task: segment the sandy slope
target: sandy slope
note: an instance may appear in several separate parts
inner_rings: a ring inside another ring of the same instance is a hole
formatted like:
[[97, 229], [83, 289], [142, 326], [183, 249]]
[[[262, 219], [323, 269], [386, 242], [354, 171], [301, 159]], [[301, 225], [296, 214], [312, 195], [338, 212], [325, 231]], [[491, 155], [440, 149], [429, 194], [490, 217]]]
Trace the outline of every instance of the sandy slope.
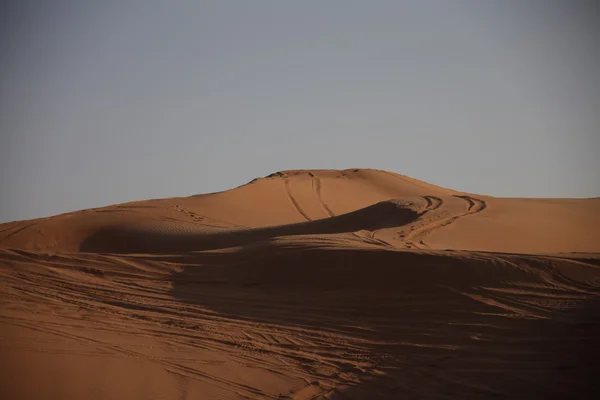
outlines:
[[287, 398], [297, 399], [340, 398], [567, 398], [592, 398], [594, 375], [600, 372], [598, 339], [600, 316], [600, 199], [502, 199], [452, 191], [389, 172], [373, 170], [315, 171], [284, 171], [225, 192], [181, 198], [143, 201], [0, 225], [0, 333], [3, 368], [0, 374], [0, 398], [188, 399]]

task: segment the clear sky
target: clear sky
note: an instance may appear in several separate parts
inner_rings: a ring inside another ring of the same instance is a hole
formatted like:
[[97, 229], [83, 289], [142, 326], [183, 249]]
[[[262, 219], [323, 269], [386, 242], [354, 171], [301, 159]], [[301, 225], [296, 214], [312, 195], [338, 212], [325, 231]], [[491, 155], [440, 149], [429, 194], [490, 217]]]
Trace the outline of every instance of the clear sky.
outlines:
[[0, 221], [32, 218], [133, 200], [191, 195], [227, 189], [279, 170], [364, 167], [389, 170], [458, 190], [509, 197], [600, 197], [600, 14], [592, 1], [333, 0], [93, 1], [4, 1], [0, 26]]

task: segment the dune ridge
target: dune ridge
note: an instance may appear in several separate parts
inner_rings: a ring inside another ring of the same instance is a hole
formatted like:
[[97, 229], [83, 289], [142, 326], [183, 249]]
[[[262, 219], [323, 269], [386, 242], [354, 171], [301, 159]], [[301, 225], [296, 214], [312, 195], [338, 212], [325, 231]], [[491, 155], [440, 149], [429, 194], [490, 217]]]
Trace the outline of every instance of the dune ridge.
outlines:
[[194, 399], [262, 399], [489, 398], [593, 398], [599, 357], [600, 311], [600, 199], [507, 199], [454, 191], [386, 171], [364, 169], [281, 171], [224, 192], [135, 202], [0, 225], [0, 335], [6, 368], [0, 375], [0, 398]]

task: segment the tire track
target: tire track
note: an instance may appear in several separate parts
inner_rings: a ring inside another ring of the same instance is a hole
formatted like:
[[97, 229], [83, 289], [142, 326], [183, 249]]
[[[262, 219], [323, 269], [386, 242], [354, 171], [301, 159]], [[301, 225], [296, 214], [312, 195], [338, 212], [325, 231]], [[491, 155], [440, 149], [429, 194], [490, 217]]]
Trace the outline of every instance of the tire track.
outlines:
[[330, 217], [334, 217], [335, 215], [331, 209], [329, 207], [324, 201], [322, 197], [322, 184], [320, 179], [315, 175], [311, 173], [308, 174], [312, 177], [312, 178], [315, 185], [316, 193], [320, 204]]
[[441, 198], [434, 196], [429, 196], [427, 195], [422, 197], [426, 202], [426, 206], [424, 210], [424, 212], [431, 211], [437, 209], [443, 204], [443, 200]]
[[[163, 319], [164, 314], [172, 315], [173, 310], [164, 299], [150, 299], [153, 310], [139, 308], [140, 297], [147, 298], [138, 290], [124, 290], [119, 286], [115, 289], [112, 280], [106, 296], [99, 296], [97, 282], [92, 287], [76, 285], [69, 277], [51, 278], [36, 275], [21, 282], [18, 286], [31, 287], [32, 291], [22, 290], [24, 300], [44, 299], [64, 310], [74, 306], [92, 311], [140, 321], [160, 327], [154, 331], [142, 328], [145, 334], [164, 339], [168, 332], [162, 329], [179, 329], [174, 340], [165, 339], [167, 344], [227, 352], [237, 351], [238, 363], [250, 363], [270, 370], [279, 369], [278, 374], [303, 379], [309, 382], [319, 381], [331, 386], [335, 383], [319, 373], [306, 361], [318, 354], [316, 363], [329, 365], [334, 370], [339, 371], [348, 360], [329, 354], [334, 344], [340, 340], [338, 336], [321, 344], [312, 340], [316, 338], [330, 339], [318, 331], [299, 331], [273, 326], [263, 326], [229, 318], [213, 320], [197, 312], [180, 315], [180, 323]], [[179, 358], [167, 357], [158, 357], [138, 351], [134, 348], [111, 344], [80, 334], [67, 333], [60, 327], [78, 328], [77, 325], [57, 323], [48, 324], [44, 322], [28, 327], [84, 342], [115, 353], [159, 363], [169, 370], [252, 399], [279, 398], [256, 387], [213, 375], [194, 366], [182, 364]], [[282, 338], [298, 335], [312, 339], [299, 344]], [[116, 305], [108, 299], [124, 293], [128, 296], [123, 303]], [[282, 371], [281, 366], [267, 360], [271, 355], [288, 366]], [[7, 319], [22, 324], [28, 321], [11, 318], [0, 313], [0, 321]], [[249, 339], [236, 337], [236, 328]], [[128, 334], [132, 332], [115, 330], [114, 332]], [[179, 309], [183, 304], [177, 303], [172, 305]], [[132, 314], [126, 310], [138, 310]], [[127, 323], [123, 326], [129, 328], [131, 324]], [[354, 350], [361, 351], [360, 345]], [[21, 280], [26, 277], [16, 275]]]
[[475, 198], [467, 196], [459, 196], [457, 195], [453, 197], [455, 197], [463, 199], [468, 202], [468, 206], [467, 213], [463, 215], [477, 213], [482, 211], [486, 208], [487, 204], [482, 200]]
[[[221, 228], [225, 226], [226, 227], [233, 227], [243, 229], [247, 229], [247, 226], [242, 225], [233, 223], [226, 221], [217, 219], [203, 215], [198, 214], [179, 204], [176, 204], [171, 207], [179, 212], [184, 214], [194, 222], [201, 223], [206, 226], [217, 227]], [[211, 222], [212, 224], [207, 223]]]
[[285, 189], [288, 197], [293, 206], [298, 213], [308, 221], [312, 220], [302, 209], [298, 202], [295, 198], [291, 192], [290, 186], [290, 182], [287, 178], [285, 181]]
[[[423, 240], [424, 237], [428, 235], [433, 231], [449, 225], [461, 218], [470, 215], [478, 213], [484, 210], [487, 206], [486, 202], [483, 200], [468, 196], [460, 195], [455, 195], [454, 197], [462, 199], [467, 202], [467, 210], [463, 213], [440, 219], [435, 220], [432, 222], [416, 229], [410, 232], [405, 239], [405, 243], [410, 247], [414, 247], [418, 249], [422, 249], [421, 245], [430, 248]], [[443, 203], [442, 199], [431, 196], [424, 196], [427, 203], [424, 213], [439, 208]], [[437, 200], [441, 200], [438, 204]]]
[[14, 231], [8, 234], [3, 238], [6, 239], [7, 239], [19, 233], [20, 232], [29, 228], [36, 225], [37, 223], [37, 221], [36, 221], [24, 225], [15, 229]]
[[[430, 211], [434, 211], [442, 206], [444, 202], [442, 198], [435, 196], [426, 195], [421, 197], [427, 202], [424, 208], [417, 212], [421, 216]], [[385, 243], [386, 246], [391, 246], [389, 243], [377, 238], [376, 237], [377, 230], [371, 231], [368, 235], [369, 238]], [[410, 239], [411, 233], [407, 238], [405, 242], [410, 247], [420, 248], [419, 246], [414, 244]], [[421, 245], [428, 247], [423, 241], [419, 241]]]
[[[393, 248], [394, 246], [387, 242], [382, 239], [377, 238], [375, 235], [377, 231], [364, 231], [368, 233], [364, 236], [357, 232], [353, 232], [352, 234], [356, 237], [360, 239], [362, 241], [371, 244], [379, 245], [387, 247], [391, 247]], [[367, 239], [366, 241], [364, 240]]]
[[208, 383], [251, 399], [268, 398], [276, 399], [276, 397], [268, 394], [261, 390], [248, 385], [231, 380], [219, 377], [189, 366], [177, 363], [164, 358], [152, 356], [116, 345], [110, 344], [100, 340], [94, 339], [85, 335], [69, 333], [61, 330], [50, 327], [45, 324], [33, 324], [27, 321], [11, 318], [3, 317], [4, 322], [49, 334], [53, 334], [62, 337], [83, 343], [88, 344], [100, 349], [112, 350], [115, 353], [146, 360], [150, 362], [157, 363], [162, 366], [167, 370], [171, 368], [177, 372], [196, 380]]

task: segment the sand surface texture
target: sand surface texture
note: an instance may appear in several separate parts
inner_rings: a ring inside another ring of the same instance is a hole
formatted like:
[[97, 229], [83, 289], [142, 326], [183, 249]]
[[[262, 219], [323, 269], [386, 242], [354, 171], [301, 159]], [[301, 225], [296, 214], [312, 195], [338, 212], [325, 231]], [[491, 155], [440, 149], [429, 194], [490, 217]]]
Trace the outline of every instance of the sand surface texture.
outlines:
[[508, 199], [458, 192], [385, 171], [356, 169], [283, 171], [224, 192], [187, 197], [141, 201], [0, 225], [0, 399], [235, 399], [552, 398], [594, 398], [600, 362], [600, 199]]

